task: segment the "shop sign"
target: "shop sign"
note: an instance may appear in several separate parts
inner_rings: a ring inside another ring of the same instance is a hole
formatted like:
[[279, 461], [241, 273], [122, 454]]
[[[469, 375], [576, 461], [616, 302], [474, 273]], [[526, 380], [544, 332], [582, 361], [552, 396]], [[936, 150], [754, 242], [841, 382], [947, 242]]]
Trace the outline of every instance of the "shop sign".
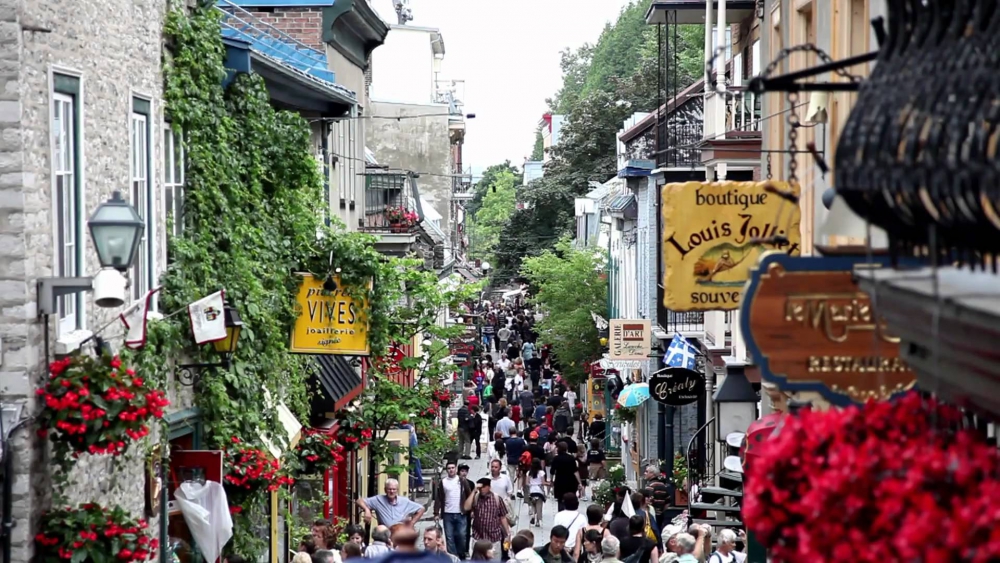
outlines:
[[655, 374], [649, 379], [649, 388], [651, 397], [656, 401], [666, 405], [681, 406], [693, 403], [700, 399], [705, 383], [703, 375], [699, 372], [682, 368], [667, 368]]
[[[800, 208], [765, 190], [765, 186], [772, 183], [778, 190], [799, 193], [799, 187], [782, 182], [686, 182], [666, 184], [661, 191], [661, 211], [663, 223], [661, 249], [664, 262], [664, 306], [673, 311], [730, 310], [738, 308], [742, 291], [751, 269], [763, 252], [770, 250], [780, 250], [794, 255], [800, 252]], [[781, 242], [771, 241], [772, 237], [785, 237]]]
[[366, 298], [360, 300], [353, 297], [342, 287], [340, 276], [334, 276], [334, 289], [324, 289], [324, 279], [308, 274], [301, 274], [303, 278], [297, 297], [298, 314], [292, 331], [290, 349], [293, 353], [365, 356], [370, 353], [368, 338], [368, 303]]
[[853, 275], [854, 269], [860, 267], [890, 267], [887, 259], [875, 258], [872, 264], [858, 257], [793, 257], [781, 252], [770, 252], [761, 257], [747, 285], [741, 309], [740, 322], [748, 350], [760, 368], [762, 377], [786, 391], [816, 391], [834, 405], [845, 405], [872, 399], [881, 400], [912, 388], [916, 382], [916, 375], [900, 357], [899, 339], [887, 331], [885, 323], [878, 315], [870, 296], [859, 287]]
[[609, 357], [614, 360], [647, 360], [650, 354], [651, 344], [651, 322], [647, 319], [630, 320], [620, 319], [611, 319], [609, 323]]

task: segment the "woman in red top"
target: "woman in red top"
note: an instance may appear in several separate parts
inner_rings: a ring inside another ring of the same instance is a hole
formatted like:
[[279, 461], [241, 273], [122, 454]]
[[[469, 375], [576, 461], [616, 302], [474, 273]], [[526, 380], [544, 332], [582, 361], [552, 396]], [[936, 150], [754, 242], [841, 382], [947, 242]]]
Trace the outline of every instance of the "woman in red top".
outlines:
[[550, 430], [550, 431], [554, 430], [554, 411], [553, 407], [549, 406], [546, 409], [545, 420], [545, 424]]
[[516, 425], [520, 426], [521, 416], [521, 408], [519, 404], [515, 403], [511, 408], [511, 419]]

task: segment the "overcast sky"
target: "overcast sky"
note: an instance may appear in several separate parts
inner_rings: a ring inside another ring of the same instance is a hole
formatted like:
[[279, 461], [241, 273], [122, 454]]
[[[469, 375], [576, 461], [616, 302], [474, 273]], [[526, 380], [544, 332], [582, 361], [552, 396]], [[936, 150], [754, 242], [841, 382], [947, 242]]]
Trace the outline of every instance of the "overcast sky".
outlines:
[[[448, 79], [465, 79], [465, 110], [478, 116], [468, 122], [464, 153], [465, 164], [477, 174], [487, 166], [509, 160], [519, 168], [532, 149], [535, 128], [546, 108], [545, 99], [554, 95], [561, 83], [559, 53], [562, 49], [596, 41], [605, 24], [616, 19], [626, 0], [409, 0], [414, 19], [409, 25], [440, 28], [447, 48], [442, 72]], [[396, 23], [391, 0], [369, 0], [388, 23]]]

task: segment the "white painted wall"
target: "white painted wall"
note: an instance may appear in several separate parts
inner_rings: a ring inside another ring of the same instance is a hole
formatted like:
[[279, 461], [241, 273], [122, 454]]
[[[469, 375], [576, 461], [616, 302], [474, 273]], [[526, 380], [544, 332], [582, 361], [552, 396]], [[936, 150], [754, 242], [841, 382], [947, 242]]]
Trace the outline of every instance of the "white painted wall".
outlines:
[[372, 83], [370, 93], [372, 100], [411, 104], [426, 104], [434, 102], [435, 92], [435, 58], [432, 48], [433, 35], [440, 32], [431, 28], [392, 25], [384, 44], [372, 52]]

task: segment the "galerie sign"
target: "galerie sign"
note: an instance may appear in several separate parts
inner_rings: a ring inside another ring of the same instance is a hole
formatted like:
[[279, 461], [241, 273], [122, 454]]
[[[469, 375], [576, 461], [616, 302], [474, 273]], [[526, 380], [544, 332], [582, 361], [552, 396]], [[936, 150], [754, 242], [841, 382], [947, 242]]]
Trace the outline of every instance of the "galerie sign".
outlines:
[[340, 276], [333, 276], [333, 285], [326, 284], [324, 279], [308, 274], [301, 274], [303, 278], [297, 297], [298, 314], [292, 331], [290, 349], [294, 353], [346, 355], [368, 355], [370, 351], [368, 339], [368, 303], [366, 298], [360, 300], [351, 296], [341, 284]]
[[647, 360], [650, 354], [651, 342], [651, 322], [647, 319], [634, 320], [612, 319], [609, 323], [609, 358], [615, 360]]
[[[764, 251], [775, 249], [796, 255], [800, 250], [799, 207], [764, 189], [769, 183], [781, 190], [799, 194], [799, 186], [780, 182], [688, 182], [663, 185], [661, 196], [661, 209], [663, 229], [662, 250], [664, 262], [664, 307], [674, 311], [729, 310], [739, 307], [742, 289], [748, 278], [752, 267]], [[770, 239], [783, 236], [779, 242]]]
[[[816, 391], [833, 404], [842, 405], [874, 399], [884, 399], [914, 387], [916, 376], [900, 357], [899, 339], [888, 333], [868, 294], [859, 288], [852, 273], [855, 267], [862, 266], [863, 260], [849, 257], [792, 257], [780, 252], [766, 253], [753, 272], [744, 295], [740, 318], [748, 349], [760, 367], [762, 377], [787, 391]], [[864, 267], [889, 267], [887, 261], [876, 258], [875, 263]]]
[[680, 368], [667, 368], [655, 374], [649, 380], [650, 395], [656, 401], [663, 404], [675, 406], [682, 406], [696, 402], [700, 397], [705, 384], [704, 378], [699, 372]]

